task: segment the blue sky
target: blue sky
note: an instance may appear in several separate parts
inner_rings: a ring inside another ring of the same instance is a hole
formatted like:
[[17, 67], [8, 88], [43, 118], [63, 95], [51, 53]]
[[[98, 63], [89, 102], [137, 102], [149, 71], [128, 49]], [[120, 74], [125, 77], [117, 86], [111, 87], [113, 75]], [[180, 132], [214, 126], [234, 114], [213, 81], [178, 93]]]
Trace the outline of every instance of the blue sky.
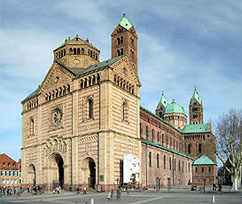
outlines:
[[138, 61], [139, 75], [142, 86], [140, 91], [141, 99], [141, 105], [154, 112], [163, 90], [169, 103], [174, 98], [176, 102], [183, 106], [188, 114], [188, 107], [190, 98], [196, 85], [203, 100], [204, 110], [204, 121], [212, 120], [214, 123], [220, 115], [226, 112], [231, 108], [242, 110], [242, 1], [238, 0], [155, 0], [146, 1], [136, 0], [119, 1], [107, 0], [100, 1], [84, 0], [0, 0], [0, 114], [0, 153], [6, 153], [17, 161], [21, 156], [20, 152], [22, 132], [21, 121], [21, 100], [37, 88], [44, 78], [53, 61], [53, 50], [63, 43], [68, 36], [72, 38], [77, 34], [83, 39], [89, 38], [90, 42], [101, 50], [101, 61], [111, 57], [111, 39], [110, 35], [124, 13], [129, 20], [134, 25], [138, 35]]

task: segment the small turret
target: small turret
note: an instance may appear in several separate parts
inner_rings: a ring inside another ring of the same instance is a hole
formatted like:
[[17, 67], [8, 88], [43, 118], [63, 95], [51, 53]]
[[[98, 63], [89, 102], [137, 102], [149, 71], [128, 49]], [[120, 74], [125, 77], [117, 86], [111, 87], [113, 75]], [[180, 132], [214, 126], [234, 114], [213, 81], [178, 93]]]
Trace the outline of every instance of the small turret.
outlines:
[[164, 94], [164, 92], [162, 92], [162, 94], [156, 109], [155, 111], [156, 115], [160, 117], [161, 119], [163, 112], [164, 111], [168, 104], [166, 98]]

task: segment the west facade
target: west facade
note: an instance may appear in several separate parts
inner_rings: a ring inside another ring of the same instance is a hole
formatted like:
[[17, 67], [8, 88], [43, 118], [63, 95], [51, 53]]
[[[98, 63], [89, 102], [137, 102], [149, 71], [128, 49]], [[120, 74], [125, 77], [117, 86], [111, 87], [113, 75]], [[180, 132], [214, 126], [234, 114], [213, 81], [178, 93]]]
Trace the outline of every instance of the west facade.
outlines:
[[[186, 116], [184, 111], [172, 112], [172, 107], [163, 109], [168, 111], [157, 116], [140, 106], [140, 99], [139, 90], [141, 86], [138, 75], [137, 42], [138, 38], [134, 27], [124, 15], [112, 33], [111, 37], [112, 43], [112, 58], [101, 62], [99, 60], [100, 51], [87, 40], [83, 40], [77, 36], [72, 39], [66, 39], [64, 43], [54, 51], [54, 61], [42, 83], [37, 89], [22, 101], [22, 122], [23, 126], [22, 147], [22, 184], [23, 188], [34, 185], [39, 185], [49, 190], [58, 185], [66, 189], [81, 187], [104, 189], [115, 188], [123, 183], [123, 155], [131, 154], [140, 160], [140, 178], [138, 185], [151, 187], [163, 185], [182, 185], [192, 182], [192, 164], [194, 160], [186, 149], [191, 140], [185, 139], [184, 135], [196, 134], [200, 132], [183, 131], [186, 127]], [[174, 117], [178, 118], [177, 123]]]

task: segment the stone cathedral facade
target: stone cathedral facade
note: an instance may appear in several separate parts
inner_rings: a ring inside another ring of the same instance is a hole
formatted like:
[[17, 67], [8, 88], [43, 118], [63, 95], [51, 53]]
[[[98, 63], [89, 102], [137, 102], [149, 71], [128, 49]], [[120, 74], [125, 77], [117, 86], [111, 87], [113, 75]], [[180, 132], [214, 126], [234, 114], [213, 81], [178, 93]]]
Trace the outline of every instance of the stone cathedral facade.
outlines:
[[72, 39], [66, 39], [62, 45], [53, 51], [54, 60], [47, 74], [38, 88], [22, 101], [22, 184], [23, 188], [32, 185], [39, 185], [43, 188], [49, 190], [58, 185], [65, 189], [84, 187], [99, 189], [106, 189], [115, 188], [123, 184], [123, 155], [131, 154], [140, 160], [140, 172], [138, 186], [157, 187], [169, 185], [185, 185], [192, 181], [192, 162], [204, 154], [216, 162], [214, 153], [215, 141], [209, 124], [203, 124], [203, 114], [202, 101], [196, 89], [190, 102], [190, 125], [187, 125], [187, 117], [182, 107], [174, 102], [168, 104], [163, 93], [155, 114], [140, 106], [140, 99], [139, 90], [141, 86], [138, 75], [137, 34], [134, 27], [124, 15], [111, 34], [112, 46], [112, 58], [101, 62], [99, 60], [100, 51], [87, 40], [83, 40], [77, 35]]

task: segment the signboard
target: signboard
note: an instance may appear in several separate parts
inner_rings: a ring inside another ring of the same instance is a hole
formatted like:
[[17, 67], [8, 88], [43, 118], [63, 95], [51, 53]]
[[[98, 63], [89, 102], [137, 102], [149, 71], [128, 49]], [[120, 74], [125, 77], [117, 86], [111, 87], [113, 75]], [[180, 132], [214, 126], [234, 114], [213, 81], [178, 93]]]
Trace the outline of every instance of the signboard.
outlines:
[[126, 183], [130, 183], [139, 182], [140, 166], [139, 159], [134, 157], [132, 154], [127, 154], [129, 155], [124, 155], [123, 164], [123, 182]]

